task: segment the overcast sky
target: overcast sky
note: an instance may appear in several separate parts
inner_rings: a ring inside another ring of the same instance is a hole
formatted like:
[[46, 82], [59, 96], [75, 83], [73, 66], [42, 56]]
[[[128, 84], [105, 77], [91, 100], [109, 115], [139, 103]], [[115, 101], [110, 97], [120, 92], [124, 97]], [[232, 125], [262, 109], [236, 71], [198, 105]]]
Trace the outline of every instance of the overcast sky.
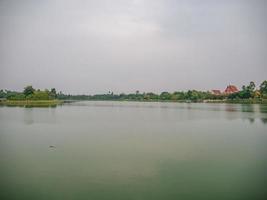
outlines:
[[53, 87], [67, 93], [85, 93], [92, 94], [112, 91], [116, 93], [140, 91], [153, 92], [195, 89], [203, 90], [218, 89], [224, 89], [228, 83], [234, 84], [239, 87], [253, 79], [258, 84], [267, 78], [267, 1], [263, 0], [147, 0], [31, 0], [0, 0], [0, 88], [16, 90], [22, 90], [25, 85], [32, 85], [36, 88], [49, 88]]

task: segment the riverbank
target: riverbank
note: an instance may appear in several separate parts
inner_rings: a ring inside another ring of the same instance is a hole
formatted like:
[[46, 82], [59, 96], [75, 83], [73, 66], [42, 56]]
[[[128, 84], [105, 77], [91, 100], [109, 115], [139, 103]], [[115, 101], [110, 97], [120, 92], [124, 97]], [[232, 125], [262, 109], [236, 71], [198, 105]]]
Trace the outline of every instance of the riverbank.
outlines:
[[199, 100], [195, 101], [189, 100], [161, 100], [136, 100], [130, 99], [132, 100], [127, 99], [121, 100], [61, 100], [55, 99], [57, 100], [0, 100], [0, 106], [12, 106], [17, 107], [15, 106], [22, 107], [53, 107], [67, 103], [72, 103], [78, 101], [108, 101], [129, 102], [163, 102], [184, 103], [212, 103], [241, 104], [267, 104], [267, 99], [237, 99], [229, 100], [231, 99], [217, 100]]
[[267, 104], [267, 99], [226, 99], [224, 100], [204, 100], [205, 103], [224, 103], [239, 104]]
[[63, 104], [63, 101], [61, 100], [2, 100], [1, 102], [0, 100], [0, 105], [3, 106], [11, 106], [28, 107], [55, 107], [55, 106]]
[[165, 103], [163, 102], [181, 103], [217, 103], [242, 104], [267, 104], [267, 99], [232, 99], [234, 100], [229, 99], [215, 100], [211, 99], [203, 100], [161, 100], [151, 99], [147, 100], [125, 99], [103, 99], [89, 99], [87, 100], [64, 100], [63, 104], [64, 103], [71, 103], [79, 101], [106, 101], [125, 102], [161, 102]]

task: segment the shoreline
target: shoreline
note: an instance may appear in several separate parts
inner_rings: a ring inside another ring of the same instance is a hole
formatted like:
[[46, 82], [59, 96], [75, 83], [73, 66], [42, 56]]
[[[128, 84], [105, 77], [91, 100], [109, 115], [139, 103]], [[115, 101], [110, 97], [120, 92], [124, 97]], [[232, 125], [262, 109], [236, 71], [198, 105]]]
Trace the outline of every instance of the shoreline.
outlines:
[[62, 105], [64, 102], [61, 100], [55, 99], [57, 100], [4, 100], [0, 101], [0, 106], [23, 107], [54, 107], [58, 105]]
[[92, 100], [62, 100], [57, 99], [53, 100], [0, 100], [0, 106], [17, 107], [56, 107], [56, 106], [70, 103], [86, 101], [104, 101], [125, 102], [151, 102], [172, 103], [207, 103], [214, 104], [212, 103], [229, 104], [262, 104], [267, 105], [267, 99], [259, 99], [231, 100], [199, 100], [195, 101], [185, 100]]
[[213, 99], [201, 100], [194, 101], [186, 100], [136, 100], [132, 99], [118, 100], [113, 99], [108, 100], [100, 99], [90, 99], [88, 100], [63, 100], [64, 103], [82, 102], [85, 101], [102, 101], [125, 102], [160, 102], [165, 103], [163, 102], [170, 103], [212, 103], [217, 103], [236, 104], [267, 104], [267, 99], [257, 99], [233, 100], [211, 100]]

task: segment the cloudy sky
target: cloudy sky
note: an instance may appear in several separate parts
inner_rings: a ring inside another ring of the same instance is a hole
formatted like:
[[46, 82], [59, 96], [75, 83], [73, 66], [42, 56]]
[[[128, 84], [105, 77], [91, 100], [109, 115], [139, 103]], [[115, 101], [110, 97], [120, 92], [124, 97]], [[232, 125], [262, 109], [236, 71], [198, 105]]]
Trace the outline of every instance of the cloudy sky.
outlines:
[[267, 14], [267, 1], [263, 0], [163, 0], [26, 0], [0, 0], [0, 88], [16, 90], [22, 90], [24, 86], [30, 84], [37, 88], [49, 88], [54, 87], [67, 93], [104, 93], [108, 91], [120, 92], [149, 91], [155, 92], [194, 89], [204, 90], [217, 89], [223, 89], [228, 84], [234, 84], [239, 87], [253, 80], [258, 84], [267, 77], [267, 28], [266, 24]]

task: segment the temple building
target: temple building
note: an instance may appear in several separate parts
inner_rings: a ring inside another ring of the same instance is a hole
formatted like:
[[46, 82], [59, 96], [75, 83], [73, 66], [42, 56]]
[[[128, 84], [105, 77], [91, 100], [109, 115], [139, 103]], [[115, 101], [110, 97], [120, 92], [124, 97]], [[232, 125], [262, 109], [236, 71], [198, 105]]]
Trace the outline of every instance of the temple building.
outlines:
[[239, 91], [236, 86], [232, 85], [228, 85], [224, 92], [224, 94], [228, 95], [229, 94], [235, 93]]
[[219, 90], [211, 90], [211, 93], [214, 95], [218, 95], [216, 96], [223, 95], [227, 95], [235, 93], [239, 91], [236, 86], [232, 85], [228, 85], [226, 89], [225, 88], [224, 92], [222, 92]]

